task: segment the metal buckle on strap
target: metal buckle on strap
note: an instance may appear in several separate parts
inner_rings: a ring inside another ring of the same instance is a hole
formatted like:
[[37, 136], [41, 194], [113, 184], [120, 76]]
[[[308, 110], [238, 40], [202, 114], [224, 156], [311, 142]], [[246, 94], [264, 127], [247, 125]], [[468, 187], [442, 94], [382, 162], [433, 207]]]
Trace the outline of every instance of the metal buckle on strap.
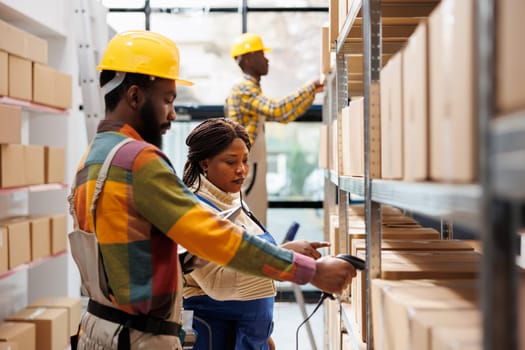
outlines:
[[132, 329], [151, 334], [162, 335], [180, 336], [182, 330], [181, 326], [177, 323], [150, 316], [142, 315], [132, 315], [112, 307], [105, 306], [91, 299], [90, 299], [87, 307], [87, 311], [95, 316], [111, 322], [119, 324]]

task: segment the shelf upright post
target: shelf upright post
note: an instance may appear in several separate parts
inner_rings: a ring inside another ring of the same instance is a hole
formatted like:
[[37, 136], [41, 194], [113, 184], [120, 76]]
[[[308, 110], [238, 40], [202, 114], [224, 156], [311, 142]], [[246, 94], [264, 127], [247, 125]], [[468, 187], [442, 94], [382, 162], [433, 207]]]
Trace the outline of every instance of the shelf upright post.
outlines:
[[[323, 123], [327, 128], [327, 146], [331, 144], [331, 128], [330, 128], [334, 113], [336, 113], [336, 101], [334, 93], [336, 86], [333, 74], [327, 76], [323, 106]], [[327, 169], [324, 184], [324, 199], [323, 203], [324, 213], [325, 240], [329, 240], [329, 234], [328, 229], [330, 226], [330, 215], [333, 211], [336, 205], [336, 185], [331, 180], [330, 174], [330, 169]], [[330, 147], [326, 146], [326, 150], [325, 159], [329, 159], [331, 155]]]
[[382, 35], [381, 0], [364, 0], [362, 11], [363, 38], [364, 106], [365, 174], [364, 185], [365, 205], [366, 249], [366, 259], [367, 263], [366, 276], [366, 296], [367, 334], [366, 338], [367, 349], [373, 349], [373, 340], [371, 306], [371, 279], [380, 277], [381, 273], [381, 207], [379, 203], [372, 201], [372, 185], [370, 163], [371, 165], [371, 120], [379, 120], [380, 106], [380, 76], [382, 49], [381, 44]]
[[[336, 54], [336, 62], [337, 104], [336, 114], [334, 117], [338, 118], [338, 123], [341, 123], [341, 118], [339, 118], [342, 109], [348, 106], [348, 73], [347, 60], [342, 49], [341, 51]], [[341, 185], [338, 181], [338, 196], [339, 200], [338, 204], [339, 228], [339, 242], [337, 242], [339, 249], [343, 249], [343, 246], [347, 254], [350, 250], [348, 246], [349, 242], [347, 233], [348, 231], [348, 211], [349, 195], [347, 191], [341, 188]], [[342, 160], [342, 129], [341, 125], [338, 125], [338, 153], [338, 175], [342, 174], [343, 163]]]
[[[331, 126], [334, 115], [337, 115], [336, 86], [335, 75], [331, 72], [327, 77], [325, 85], [325, 94], [323, 104], [323, 123], [327, 128], [327, 141], [326, 154], [327, 163], [331, 156], [331, 139], [333, 136]], [[337, 205], [337, 196], [336, 194], [337, 188], [336, 184], [332, 181], [330, 174], [331, 170], [329, 166], [326, 170], [324, 181], [324, 199], [323, 203], [324, 215], [324, 228], [325, 240], [330, 240], [330, 234], [329, 230], [330, 224], [330, 217]], [[330, 338], [330, 331], [325, 325], [324, 330], [324, 348], [329, 347], [332, 340]], [[330, 316], [328, 308], [324, 308], [325, 318]]]
[[477, 81], [476, 86], [477, 90], [476, 103], [478, 119], [479, 166], [480, 182], [482, 186], [480, 222], [481, 235], [483, 243], [483, 257], [481, 269], [481, 301], [483, 316], [483, 349], [488, 350], [506, 349], [513, 350], [518, 350], [518, 299], [517, 292], [516, 239], [511, 223], [512, 210], [510, 200], [503, 198], [496, 198], [494, 190], [495, 179], [492, 172], [491, 159], [494, 152], [491, 136], [491, 120], [495, 114], [495, 99], [496, 31], [498, 18], [496, 0], [480, 0], [476, 2], [476, 55], [477, 59], [476, 72]]

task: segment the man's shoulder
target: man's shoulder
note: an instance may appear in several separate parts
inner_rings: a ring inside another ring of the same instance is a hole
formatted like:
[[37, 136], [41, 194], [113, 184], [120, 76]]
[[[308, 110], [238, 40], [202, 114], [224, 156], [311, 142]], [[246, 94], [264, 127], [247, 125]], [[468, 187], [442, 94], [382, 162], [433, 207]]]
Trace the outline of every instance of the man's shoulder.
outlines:
[[257, 84], [250, 80], [249, 80], [244, 79], [239, 81], [234, 84], [231, 90], [230, 96], [241, 95], [251, 94], [255, 94], [259, 93], [260, 89], [260, 88]]
[[[147, 159], [152, 160], [156, 158], [165, 158], [161, 150], [155, 146], [142, 140], [132, 139], [127, 144], [122, 145], [120, 149], [116, 152], [112, 162], [113, 165], [117, 165], [131, 170], [135, 162], [140, 158], [142, 162]], [[120, 137], [110, 136], [97, 139], [93, 144], [91, 154], [96, 155], [94, 158], [98, 158], [97, 160], [93, 159], [96, 162], [102, 162], [116, 145], [121, 141], [125, 139], [126, 137], [122, 135]]]

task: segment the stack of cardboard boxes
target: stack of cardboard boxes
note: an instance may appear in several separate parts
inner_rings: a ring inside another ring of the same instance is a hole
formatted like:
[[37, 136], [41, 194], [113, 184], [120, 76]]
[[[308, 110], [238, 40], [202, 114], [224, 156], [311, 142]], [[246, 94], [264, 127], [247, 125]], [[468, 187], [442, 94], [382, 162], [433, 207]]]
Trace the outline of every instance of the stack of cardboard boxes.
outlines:
[[72, 90], [72, 80], [70, 75], [58, 71], [47, 65], [48, 57], [48, 48], [47, 41], [18, 28], [10, 24], [0, 20], [0, 31], [2, 35], [0, 39], [0, 95], [62, 109], [71, 108]]
[[[71, 76], [58, 72], [47, 66], [48, 52], [47, 41], [0, 20], [0, 30], [3, 34], [0, 38], [0, 98], [5, 104], [0, 103], [0, 195], [8, 195], [18, 190], [27, 191], [27, 186], [65, 182], [65, 149], [61, 147], [52, 147], [44, 145], [27, 144], [27, 131], [25, 127], [33, 116], [26, 106], [38, 109], [37, 104], [62, 109], [71, 108]], [[62, 252], [66, 249], [66, 214], [51, 215], [43, 217], [5, 217], [5, 213], [0, 218], [0, 275], [20, 265]]]
[[62, 213], [48, 216], [22, 217], [11, 217], [0, 220], [0, 276], [13, 269], [19, 266], [27, 263], [34, 262], [46, 257], [64, 252], [67, 248], [67, 220], [66, 215]]
[[82, 303], [80, 298], [59, 297], [46, 297], [35, 301], [26, 308], [8, 317], [4, 321], [0, 323], [0, 349], [7, 349], [8, 343], [12, 350], [17, 349], [22, 350], [64, 350], [68, 345], [70, 340], [70, 336], [77, 333], [81, 315], [82, 307]]

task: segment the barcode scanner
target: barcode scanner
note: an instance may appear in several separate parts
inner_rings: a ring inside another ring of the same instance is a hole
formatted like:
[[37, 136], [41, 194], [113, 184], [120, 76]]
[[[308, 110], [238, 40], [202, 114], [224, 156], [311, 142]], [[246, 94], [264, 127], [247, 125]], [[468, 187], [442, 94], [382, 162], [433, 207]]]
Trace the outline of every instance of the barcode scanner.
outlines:
[[[339, 254], [335, 257], [342, 260], [343, 260], [349, 263], [357, 270], [364, 270], [366, 267], [366, 262], [362, 259], [352, 255], [348, 254]], [[324, 299], [329, 298], [332, 300], [335, 300], [335, 296], [329, 293], [323, 292], [322, 296], [321, 297], [321, 301], [324, 301]]]
[[360, 270], [364, 270], [366, 266], [366, 264], [364, 260], [355, 256], [348, 254], [339, 254], [335, 257], [344, 260], [349, 263], [353, 265], [355, 269]]

